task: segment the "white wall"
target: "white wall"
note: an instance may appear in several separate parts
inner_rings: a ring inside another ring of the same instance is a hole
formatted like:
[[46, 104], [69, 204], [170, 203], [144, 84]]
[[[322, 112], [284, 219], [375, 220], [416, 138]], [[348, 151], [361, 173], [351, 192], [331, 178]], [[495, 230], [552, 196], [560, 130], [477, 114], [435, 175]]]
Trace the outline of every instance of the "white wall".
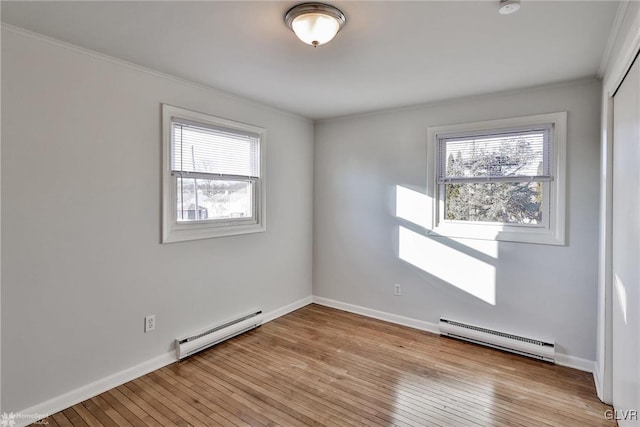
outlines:
[[[589, 361], [595, 360], [598, 226], [598, 193], [600, 82], [594, 79], [535, 89], [478, 97], [373, 114], [324, 121], [316, 124], [315, 136], [314, 215], [314, 295], [434, 323], [441, 315], [507, 331], [556, 341], [558, 352]], [[426, 183], [426, 139], [428, 126], [442, 125], [553, 112], [568, 111], [567, 172], [567, 246], [554, 246], [458, 239], [438, 240], [426, 238], [420, 220], [429, 204], [424, 198]], [[409, 221], [395, 217], [399, 190], [402, 208], [414, 213], [402, 213]], [[401, 284], [403, 296], [393, 296], [393, 283]]]
[[[3, 411], [18, 411], [170, 351], [174, 338], [257, 307], [270, 311], [310, 295], [312, 275], [312, 208], [313, 124], [305, 119], [229, 95], [131, 67], [3, 27], [2, 34], [2, 402]], [[267, 231], [263, 233], [164, 245], [160, 244], [161, 102], [265, 127], [268, 131], [267, 154]], [[143, 334], [143, 316], [156, 314], [157, 331]]]

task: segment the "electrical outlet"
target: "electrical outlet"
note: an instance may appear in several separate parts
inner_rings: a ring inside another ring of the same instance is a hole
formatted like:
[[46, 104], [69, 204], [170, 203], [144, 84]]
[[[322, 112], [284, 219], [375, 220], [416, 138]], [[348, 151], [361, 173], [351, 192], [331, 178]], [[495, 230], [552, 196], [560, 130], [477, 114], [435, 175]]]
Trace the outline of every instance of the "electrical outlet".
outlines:
[[399, 284], [395, 284], [394, 287], [394, 295], [397, 296], [403, 295], [402, 294], [401, 289], [401, 285]]
[[155, 320], [155, 315], [150, 315], [145, 317], [145, 321], [144, 332], [146, 333], [155, 330], [156, 323]]

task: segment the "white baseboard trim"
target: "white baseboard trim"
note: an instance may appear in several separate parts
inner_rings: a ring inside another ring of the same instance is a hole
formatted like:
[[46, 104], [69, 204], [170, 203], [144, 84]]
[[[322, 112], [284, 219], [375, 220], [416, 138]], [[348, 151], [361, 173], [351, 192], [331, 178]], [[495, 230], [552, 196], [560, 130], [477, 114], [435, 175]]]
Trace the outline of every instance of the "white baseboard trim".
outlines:
[[[37, 420], [29, 417], [34, 414], [50, 415], [56, 413], [125, 383], [177, 361], [176, 351], [174, 350], [113, 374], [59, 396], [17, 412], [15, 427], [24, 427]], [[313, 297], [309, 296], [264, 314], [263, 319], [263, 324], [303, 307], [312, 303]], [[30, 418], [17, 418], [21, 416]]]
[[266, 323], [278, 318], [312, 303], [313, 301], [313, 296], [309, 296], [304, 298], [264, 314], [263, 319], [263, 323]]
[[[58, 412], [113, 388], [177, 361], [175, 350], [164, 354], [76, 389], [69, 392], [16, 413], [18, 415], [28, 416], [32, 414], [39, 414], [48, 415]], [[263, 318], [263, 324], [271, 321], [307, 305], [313, 303], [397, 324], [432, 333], [439, 334], [439, 327], [433, 323], [364, 307], [316, 296], [309, 296], [266, 313]], [[556, 353], [556, 364], [573, 368], [593, 373], [599, 397], [600, 395], [600, 375], [597, 371], [595, 362], [564, 354]], [[15, 427], [23, 427], [36, 420], [30, 418], [28, 419], [17, 418]]]
[[602, 401], [604, 401], [603, 390], [602, 377], [600, 369], [598, 364], [596, 363], [594, 367], [593, 374], [594, 381], [598, 398]]
[[314, 296], [312, 301], [317, 304], [373, 318], [429, 332], [439, 334], [439, 329], [437, 324], [377, 310], [338, 301], [326, 298]]
[[20, 415], [28, 417], [34, 414], [43, 414], [50, 415], [65, 409], [139, 377], [170, 364], [177, 360], [175, 351], [171, 351], [119, 372], [113, 374], [49, 400], [25, 409], [16, 413], [16, 427], [22, 427], [30, 424], [37, 420], [18, 418]]
[[565, 354], [556, 352], [555, 357], [555, 363], [558, 365], [568, 367], [586, 372], [593, 373], [596, 365], [595, 361], [593, 361]]
[[[365, 316], [433, 333], [439, 334], [439, 329], [438, 325], [433, 323], [372, 309], [321, 297], [313, 296], [314, 303]], [[584, 359], [560, 353], [555, 353], [555, 364], [593, 373], [596, 365], [594, 361]]]

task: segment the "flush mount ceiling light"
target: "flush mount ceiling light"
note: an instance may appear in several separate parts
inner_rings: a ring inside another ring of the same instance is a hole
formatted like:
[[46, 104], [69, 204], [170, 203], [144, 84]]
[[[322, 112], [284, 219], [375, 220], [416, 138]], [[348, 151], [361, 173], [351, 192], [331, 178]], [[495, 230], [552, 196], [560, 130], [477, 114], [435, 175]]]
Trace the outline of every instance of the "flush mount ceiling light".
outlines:
[[346, 16], [338, 9], [332, 6], [321, 3], [304, 3], [295, 6], [287, 11], [284, 18], [286, 24], [296, 35], [303, 42], [316, 47], [327, 43], [332, 40], [335, 36], [346, 23]]
[[503, 15], [506, 15], [514, 13], [519, 10], [521, 6], [520, 4], [520, 0], [501, 0], [500, 3], [499, 13]]

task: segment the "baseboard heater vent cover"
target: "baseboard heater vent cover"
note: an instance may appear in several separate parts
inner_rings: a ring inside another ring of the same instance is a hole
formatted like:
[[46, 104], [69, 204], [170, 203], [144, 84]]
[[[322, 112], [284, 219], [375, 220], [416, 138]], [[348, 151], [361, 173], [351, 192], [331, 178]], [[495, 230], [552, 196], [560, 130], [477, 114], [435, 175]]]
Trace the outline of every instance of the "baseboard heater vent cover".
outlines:
[[494, 348], [553, 363], [555, 359], [555, 344], [531, 338], [523, 337], [468, 324], [447, 319], [441, 318], [439, 323], [440, 335], [458, 339]]
[[221, 325], [212, 327], [187, 337], [181, 338], [176, 340], [177, 352], [177, 356], [179, 360], [183, 359], [205, 349], [243, 333], [256, 328], [262, 324], [263, 318], [262, 311], [260, 310], [222, 324]]

